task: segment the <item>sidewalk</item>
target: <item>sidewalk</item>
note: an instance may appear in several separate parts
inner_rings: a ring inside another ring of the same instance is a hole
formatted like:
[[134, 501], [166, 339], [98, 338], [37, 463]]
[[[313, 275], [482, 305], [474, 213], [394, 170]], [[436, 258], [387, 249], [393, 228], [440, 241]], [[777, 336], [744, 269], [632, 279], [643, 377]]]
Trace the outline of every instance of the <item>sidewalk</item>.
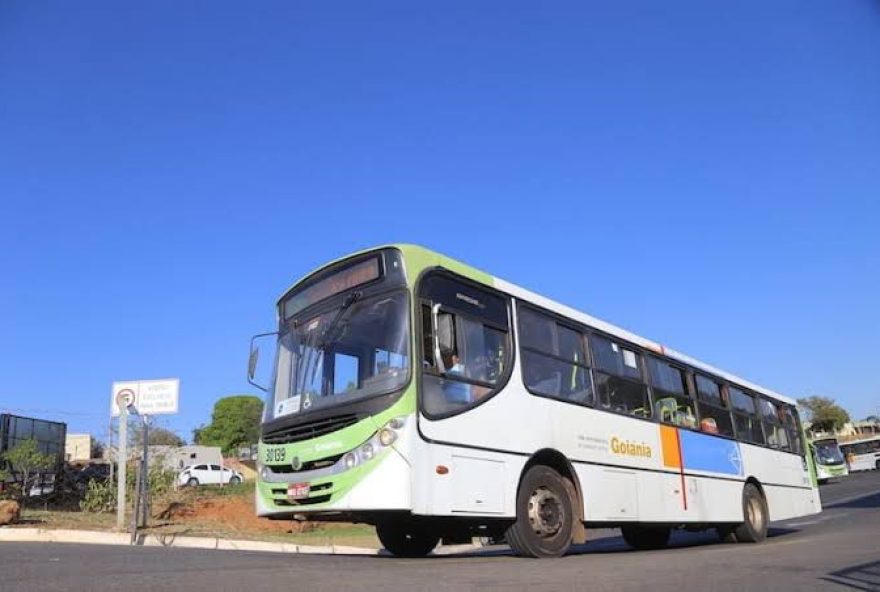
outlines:
[[[249, 551], [296, 554], [353, 555], [385, 555], [384, 549], [379, 549], [338, 545], [307, 545], [261, 541], [227, 539], [216, 537], [201, 537], [150, 534], [139, 536], [133, 546], [223, 550], [230, 551]], [[127, 533], [82, 530], [0, 527], [0, 542], [36, 542], [90, 544], [131, 546], [131, 535]], [[441, 546], [434, 550], [433, 555], [445, 555], [475, 551], [484, 547], [472, 544]]]

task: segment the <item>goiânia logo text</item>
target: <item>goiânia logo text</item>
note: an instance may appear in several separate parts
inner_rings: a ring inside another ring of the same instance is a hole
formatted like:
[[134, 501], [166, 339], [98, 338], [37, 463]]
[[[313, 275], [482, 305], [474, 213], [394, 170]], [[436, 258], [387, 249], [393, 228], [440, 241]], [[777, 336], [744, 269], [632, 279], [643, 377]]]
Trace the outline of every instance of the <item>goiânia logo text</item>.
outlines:
[[612, 437], [610, 443], [611, 450], [614, 454], [633, 457], [648, 458], [652, 458], [652, 450], [650, 446], [643, 442], [638, 442], [627, 440], [622, 440], [616, 437]]

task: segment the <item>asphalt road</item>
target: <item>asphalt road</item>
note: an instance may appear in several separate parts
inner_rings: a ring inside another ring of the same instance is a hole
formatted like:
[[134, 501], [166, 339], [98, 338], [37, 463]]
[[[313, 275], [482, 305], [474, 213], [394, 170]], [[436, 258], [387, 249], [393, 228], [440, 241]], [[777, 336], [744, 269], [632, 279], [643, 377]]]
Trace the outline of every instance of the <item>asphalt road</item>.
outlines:
[[254, 592], [265, 590], [305, 591], [340, 590], [572, 590], [609, 591], [649, 590], [656, 592], [689, 590], [714, 591], [880, 591], [880, 471], [857, 474], [822, 487], [823, 514], [773, 524], [770, 538], [761, 545], [721, 545], [711, 534], [674, 534], [671, 549], [641, 552], [630, 551], [618, 537], [598, 538], [560, 560], [533, 560], [517, 558], [503, 551], [483, 551], [477, 554], [404, 560], [389, 557], [284, 555], [196, 550], [55, 544], [0, 543], [0, 591], [179, 590]]

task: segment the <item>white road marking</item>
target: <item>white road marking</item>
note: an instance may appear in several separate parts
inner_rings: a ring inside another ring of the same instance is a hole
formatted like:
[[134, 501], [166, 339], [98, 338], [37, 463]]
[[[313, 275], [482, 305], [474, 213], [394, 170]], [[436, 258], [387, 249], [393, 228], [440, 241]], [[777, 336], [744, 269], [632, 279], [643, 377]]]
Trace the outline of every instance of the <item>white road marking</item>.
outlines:
[[849, 515], [849, 512], [838, 514], [821, 516], [813, 520], [804, 521], [798, 522], [787, 522], [782, 524], [782, 526], [787, 527], [797, 527], [810, 525], [815, 524], [829, 520], [841, 518]]

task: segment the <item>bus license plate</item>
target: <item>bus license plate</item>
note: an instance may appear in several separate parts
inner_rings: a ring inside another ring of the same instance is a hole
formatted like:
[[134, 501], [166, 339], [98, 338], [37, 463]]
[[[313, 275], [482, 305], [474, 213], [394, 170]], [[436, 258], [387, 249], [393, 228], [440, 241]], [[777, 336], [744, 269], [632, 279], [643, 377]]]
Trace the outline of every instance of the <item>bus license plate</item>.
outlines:
[[289, 484], [287, 494], [289, 499], [296, 500], [307, 498], [309, 494], [310, 490], [310, 483], [298, 483], [296, 484]]

